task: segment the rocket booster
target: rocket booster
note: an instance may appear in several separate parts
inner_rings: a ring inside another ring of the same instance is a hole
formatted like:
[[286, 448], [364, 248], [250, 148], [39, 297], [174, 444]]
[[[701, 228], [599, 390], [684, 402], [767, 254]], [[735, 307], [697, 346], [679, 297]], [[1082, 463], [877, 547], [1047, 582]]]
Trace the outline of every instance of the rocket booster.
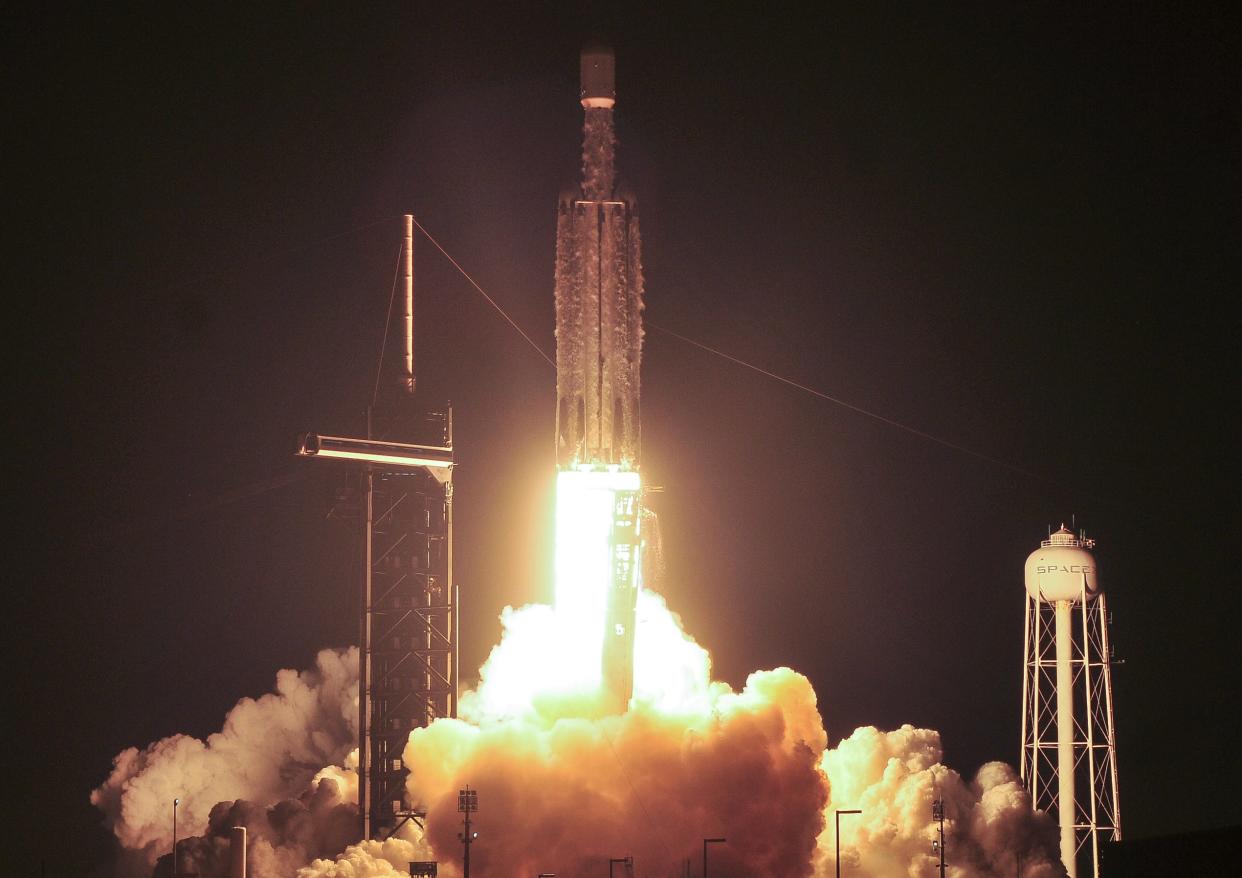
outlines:
[[558, 467], [558, 527], [585, 526], [599, 514], [599, 535], [608, 534], [584, 558], [581, 549], [558, 537], [557, 610], [585, 603], [603, 612], [582, 621], [593, 637], [601, 635], [600, 665], [603, 701], [609, 711], [626, 711], [632, 694], [636, 600], [641, 581], [642, 526], [641, 483], [639, 476], [639, 378], [642, 338], [642, 281], [637, 207], [633, 197], [618, 191], [615, 183], [613, 110], [615, 99], [613, 52], [604, 48], [586, 48], [581, 55], [581, 100], [584, 116], [581, 182], [561, 194], [558, 206], [555, 287], [557, 393], [556, 456]]
[[642, 339], [642, 284], [638, 211], [634, 198], [615, 189], [613, 108], [615, 104], [614, 57], [610, 49], [587, 48], [581, 54], [581, 101], [585, 114], [581, 184], [562, 193], [558, 207], [555, 283], [557, 370], [556, 453], [559, 468], [585, 464], [616, 464], [637, 469], [639, 454], [639, 375]]

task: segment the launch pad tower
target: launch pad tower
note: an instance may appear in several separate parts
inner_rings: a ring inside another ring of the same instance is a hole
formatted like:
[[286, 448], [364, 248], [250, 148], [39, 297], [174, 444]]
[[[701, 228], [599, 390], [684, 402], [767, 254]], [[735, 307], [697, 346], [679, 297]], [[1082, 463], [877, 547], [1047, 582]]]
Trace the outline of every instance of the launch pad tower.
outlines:
[[1062, 527], [1029, 556], [1025, 565], [1026, 611], [1022, 730], [1021, 777], [1031, 794], [1034, 808], [1056, 815], [1060, 831], [1060, 854], [1070, 878], [1078, 878], [1080, 871], [1095, 878], [1100, 876], [1100, 841], [1121, 838], [1106, 596], [1099, 588], [1096, 563], [1090, 551], [1095, 542]]
[[424, 816], [405, 804], [406, 771], [401, 758], [411, 730], [457, 714], [458, 672], [458, 591], [453, 579], [452, 412], [447, 405], [428, 412], [417, 404], [413, 363], [413, 216], [405, 216], [403, 263], [405, 272], [404, 352], [396, 379], [389, 381], [377, 403], [368, 409], [365, 439], [307, 434], [301, 438], [299, 456], [349, 462], [353, 488], [344, 507], [356, 511], [361, 533], [359, 692], [359, 805], [362, 839], [386, 838], [404, 821]]

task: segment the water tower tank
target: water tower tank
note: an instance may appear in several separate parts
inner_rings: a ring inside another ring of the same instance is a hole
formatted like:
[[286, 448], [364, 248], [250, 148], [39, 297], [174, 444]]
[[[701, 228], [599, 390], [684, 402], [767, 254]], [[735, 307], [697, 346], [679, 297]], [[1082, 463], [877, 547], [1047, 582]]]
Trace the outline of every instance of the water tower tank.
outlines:
[[1088, 601], [1098, 593], [1097, 565], [1089, 549], [1095, 541], [1077, 536], [1063, 525], [1060, 529], [1041, 543], [1041, 547], [1030, 554], [1025, 565], [1025, 584], [1028, 594], [1034, 599], [1052, 603], [1059, 601], [1075, 601], [1085, 592]]

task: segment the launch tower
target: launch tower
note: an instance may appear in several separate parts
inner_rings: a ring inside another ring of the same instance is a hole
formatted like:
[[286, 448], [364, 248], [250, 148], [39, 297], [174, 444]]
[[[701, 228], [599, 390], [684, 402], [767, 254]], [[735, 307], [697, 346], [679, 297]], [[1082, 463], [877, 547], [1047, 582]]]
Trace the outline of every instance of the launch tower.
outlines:
[[1022, 732], [1021, 775], [1036, 808], [1056, 815], [1060, 830], [1060, 855], [1070, 878], [1078, 878], [1080, 867], [1093, 878], [1100, 876], [1100, 842], [1121, 837], [1106, 598], [1098, 586], [1096, 561], [1090, 551], [1095, 542], [1062, 527], [1029, 556], [1025, 564], [1026, 610]]
[[361, 527], [359, 698], [359, 805], [362, 839], [386, 838], [406, 819], [421, 819], [422, 813], [408, 808], [404, 800], [406, 775], [401, 755], [412, 729], [426, 726], [439, 717], [456, 717], [458, 684], [457, 589], [453, 579], [452, 507], [452, 408], [422, 409], [414, 393], [413, 216], [405, 216], [403, 261], [405, 278], [404, 349], [399, 369], [387, 369], [390, 378], [376, 404], [368, 408], [365, 439], [308, 434], [301, 439], [298, 455], [349, 462], [353, 489], [339, 509], [353, 510]]
[[639, 380], [642, 340], [642, 283], [638, 213], [634, 198], [618, 190], [615, 179], [614, 86], [615, 59], [610, 49], [590, 46], [581, 52], [581, 103], [584, 109], [582, 182], [562, 194], [558, 205], [555, 289], [557, 393], [556, 425], [557, 501], [556, 602], [558, 613], [581, 623], [581, 647], [601, 656], [600, 679], [607, 704], [614, 710], [624, 710], [632, 696], [635, 607], [640, 582], [641, 524], [639, 461]]

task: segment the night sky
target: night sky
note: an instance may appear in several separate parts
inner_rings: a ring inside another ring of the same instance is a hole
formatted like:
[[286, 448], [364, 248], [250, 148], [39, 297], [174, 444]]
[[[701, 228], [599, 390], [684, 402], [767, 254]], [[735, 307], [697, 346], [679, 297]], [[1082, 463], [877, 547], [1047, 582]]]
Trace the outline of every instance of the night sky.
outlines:
[[[1024, 557], [1071, 515], [1092, 536], [1114, 616], [1115, 692], [1123, 828], [1134, 837], [1242, 823], [1242, 761], [1237, 758], [1238, 581], [1235, 314], [1239, 220], [1237, 23], [1219, 7], [1142, 3], [1083, 11], [1072, 5], [981, 5], [825, 11], [809, 18], [765, 6], [725, 14], [713, 5], [657, 13], [608, 7], [562, 14], [506, 6], [258, 4], [258, 9], [168, 4], [138, 10], [8, 11], [5, 57], [6, 272], [11, 358], [8, 610], [4, 873], [80, 874], [108, 860], [110, 842], [87, 798], [120, 750], [178, 732], [208, 735], [239, 697], [267, 692], [279, 667], [308, 667], [319, 648], [357, 642], [351, 532], [325, 517], [331, 486], [321, 467], [292, 458], [299, 431], [358, 432], [373, 384], [404, 211], [412, 212], [548, 353], [553, 350], [552, 278], [556, 195], [578, 175], [577, 50], [590, 36], [617, 49], [619, 168], [640, 199], [649, 321], [643, 369], [643, 467], [665, 535], [667, 600], [735, 687], [753, 670], [788, 664], [812, 679], [832, 742], [863, 724], [940, 729], [949, 765], [968, 775], [986, 760], [1019, 758]], [[457, 578], [462, 587], [462, 671], [472, 675], [497, 639], [503, 606], [550, 600], [554, 372], [423, 239], [418, 240], [418, 383], [427, 404], [453, 400], [457, 451]], [[671, 337], [660, 326], [1006, 465], [948, 448], [768, 379]]]

